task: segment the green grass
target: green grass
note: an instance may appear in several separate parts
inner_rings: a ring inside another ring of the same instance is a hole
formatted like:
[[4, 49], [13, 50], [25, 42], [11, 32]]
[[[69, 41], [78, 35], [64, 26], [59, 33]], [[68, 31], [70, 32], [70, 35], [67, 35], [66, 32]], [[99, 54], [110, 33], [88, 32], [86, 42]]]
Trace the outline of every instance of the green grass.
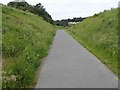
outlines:
[[95, 16], [90, 17], [86, 19], [81, 23], [74, 25], [68, 28], [67, 32], [71, 34], [75, 39], [90, 51], [100, 59], [102, 63], [106, 64], [113, 72], [117, 74], [118, 72], [118, 37], [117, 33], [118, 27], [118, 9], [114, 9], [106, 11], [105, 11]]
[[2, 48], [2, 5], [0, 5], [0, 90], [2, 89], [2, 58], [1, 60], [2, 56], [1, 54]]
[[7, 6], [3, 6], [2, 11], [3, 15], [2, 20], [2, 45], [3, 63], [3, 83], [2, 87], [5, 88], [23, 88], [34, 87], [32, 86], [36, 84], [36, 73], [41, 62], [41, 59], [47, 55], [51, 44], [52, 44], [53, 38], [55, 34], [56, 30], [56, 26], [52, 25], [47, 22], [43, 20], [43, 18], [28, 12], [26, 12], [12, 8]]

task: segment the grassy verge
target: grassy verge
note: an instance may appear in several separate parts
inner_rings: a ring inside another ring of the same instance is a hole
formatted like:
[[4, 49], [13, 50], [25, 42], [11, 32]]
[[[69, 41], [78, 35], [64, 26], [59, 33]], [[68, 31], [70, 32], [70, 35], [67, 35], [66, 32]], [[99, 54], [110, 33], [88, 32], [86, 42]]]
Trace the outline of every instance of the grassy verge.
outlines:
[[105, 64], [115, 73], [118, 74], [118, 37], [117, 33], [118, 27], [118, 9], [111, 9], [113, 10], [105, 11], [103, 12], [95, 15], [84, 20], [83, 22], [70, 27], [70, 28], [67, 29], [67, 32], [71, 34], [76, 40], [84, 46], [95, 55]]
[[52, 43], [55, 32], [56, 27], [50, 24], [43, 20], [43, 18], [28, 12], [26, 12], [9, 7], [5, 6], [3, 6], [2, 11], [3, 15], [2, 20], [3, 21], [2, 26], [2, 44], [3, 70], [3, 83], [2, 87], [5, 88], [30, 88], [34, 85], [36, 84], [36, 70], [37, 72], [39, 65], [40, 67], [41, 59], [44, 57], [48, 54], [48, 51]]

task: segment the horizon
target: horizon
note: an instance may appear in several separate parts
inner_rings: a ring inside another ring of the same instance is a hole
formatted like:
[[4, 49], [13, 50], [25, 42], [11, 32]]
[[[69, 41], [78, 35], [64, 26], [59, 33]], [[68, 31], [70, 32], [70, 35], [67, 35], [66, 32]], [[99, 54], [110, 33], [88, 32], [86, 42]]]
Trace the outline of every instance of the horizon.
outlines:
[[[53, 0], [49, 1], [37, 0], [34, 1], [30, 0], [24, 0], [28, 3], [32, 5], [34, 5], [38, 3], [41, 3], [49, 14], [50, 14], [53, 20], [71, 19], [77, 17], [83, 17], [81, 18], [88, 17], [93, 16], [93, 15], [104, 11], [105, 10], [110, 10], [112, 8], [117, 8], [118, 6], [118, 4], [119, 0], [105, 0], [107, 1], [101, 0], [97, 0], [99, 1], [94, 0], [88, 1], [90, 0], [83, 0], [85, 1], [79, 0], [65, 0], [67, 1], [63, 0], [59, 1], [60, 0]], [[5, 0], [7, 1], [2, 1], [2, 4], [6, 4], [14, 0]]]

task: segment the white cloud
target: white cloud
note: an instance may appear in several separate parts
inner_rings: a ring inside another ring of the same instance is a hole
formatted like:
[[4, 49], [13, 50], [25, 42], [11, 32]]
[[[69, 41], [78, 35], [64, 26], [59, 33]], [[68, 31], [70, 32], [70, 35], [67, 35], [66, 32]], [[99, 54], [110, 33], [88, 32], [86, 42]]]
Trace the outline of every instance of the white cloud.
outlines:
[[[70, 18], [77, 17], [84, 17], [89, 16], [104, 10], [107, 9], [113, 8], [114, 7], [118, 7], [118, 4], [119, 0], [25, 0], [29, 3], [33, 5], [35, 5], [35, 4], [40, 2], [40, 3], [44, 4], [43, 5], [46, 9], [51, 15], [53, 18], [54, 19]], [[7, 3], [12, 0], [3, 0], [2, 3]]]

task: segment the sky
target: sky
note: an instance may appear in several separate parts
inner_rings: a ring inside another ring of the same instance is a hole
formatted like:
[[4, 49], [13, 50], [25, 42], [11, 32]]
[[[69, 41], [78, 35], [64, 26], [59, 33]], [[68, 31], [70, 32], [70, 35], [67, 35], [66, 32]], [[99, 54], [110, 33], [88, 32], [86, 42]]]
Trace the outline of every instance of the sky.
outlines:
[[[118, 3], [120, 0], [24, 0], [27, 2], [32, 5], [34, 5], [38, 3], [42, 3], [42, 4], [46, 10], [52, 17], [54, 20], [58, 20], [71, 18], [78, 17], [86, 17], [94, 15], [96, 13], [103, 12], [101, 11], [107, 10], [109, 9], [118, 7]], [[1, 3], [6, 4], [12, 0], [3, 0], [1, 1], [0, 2]]]

